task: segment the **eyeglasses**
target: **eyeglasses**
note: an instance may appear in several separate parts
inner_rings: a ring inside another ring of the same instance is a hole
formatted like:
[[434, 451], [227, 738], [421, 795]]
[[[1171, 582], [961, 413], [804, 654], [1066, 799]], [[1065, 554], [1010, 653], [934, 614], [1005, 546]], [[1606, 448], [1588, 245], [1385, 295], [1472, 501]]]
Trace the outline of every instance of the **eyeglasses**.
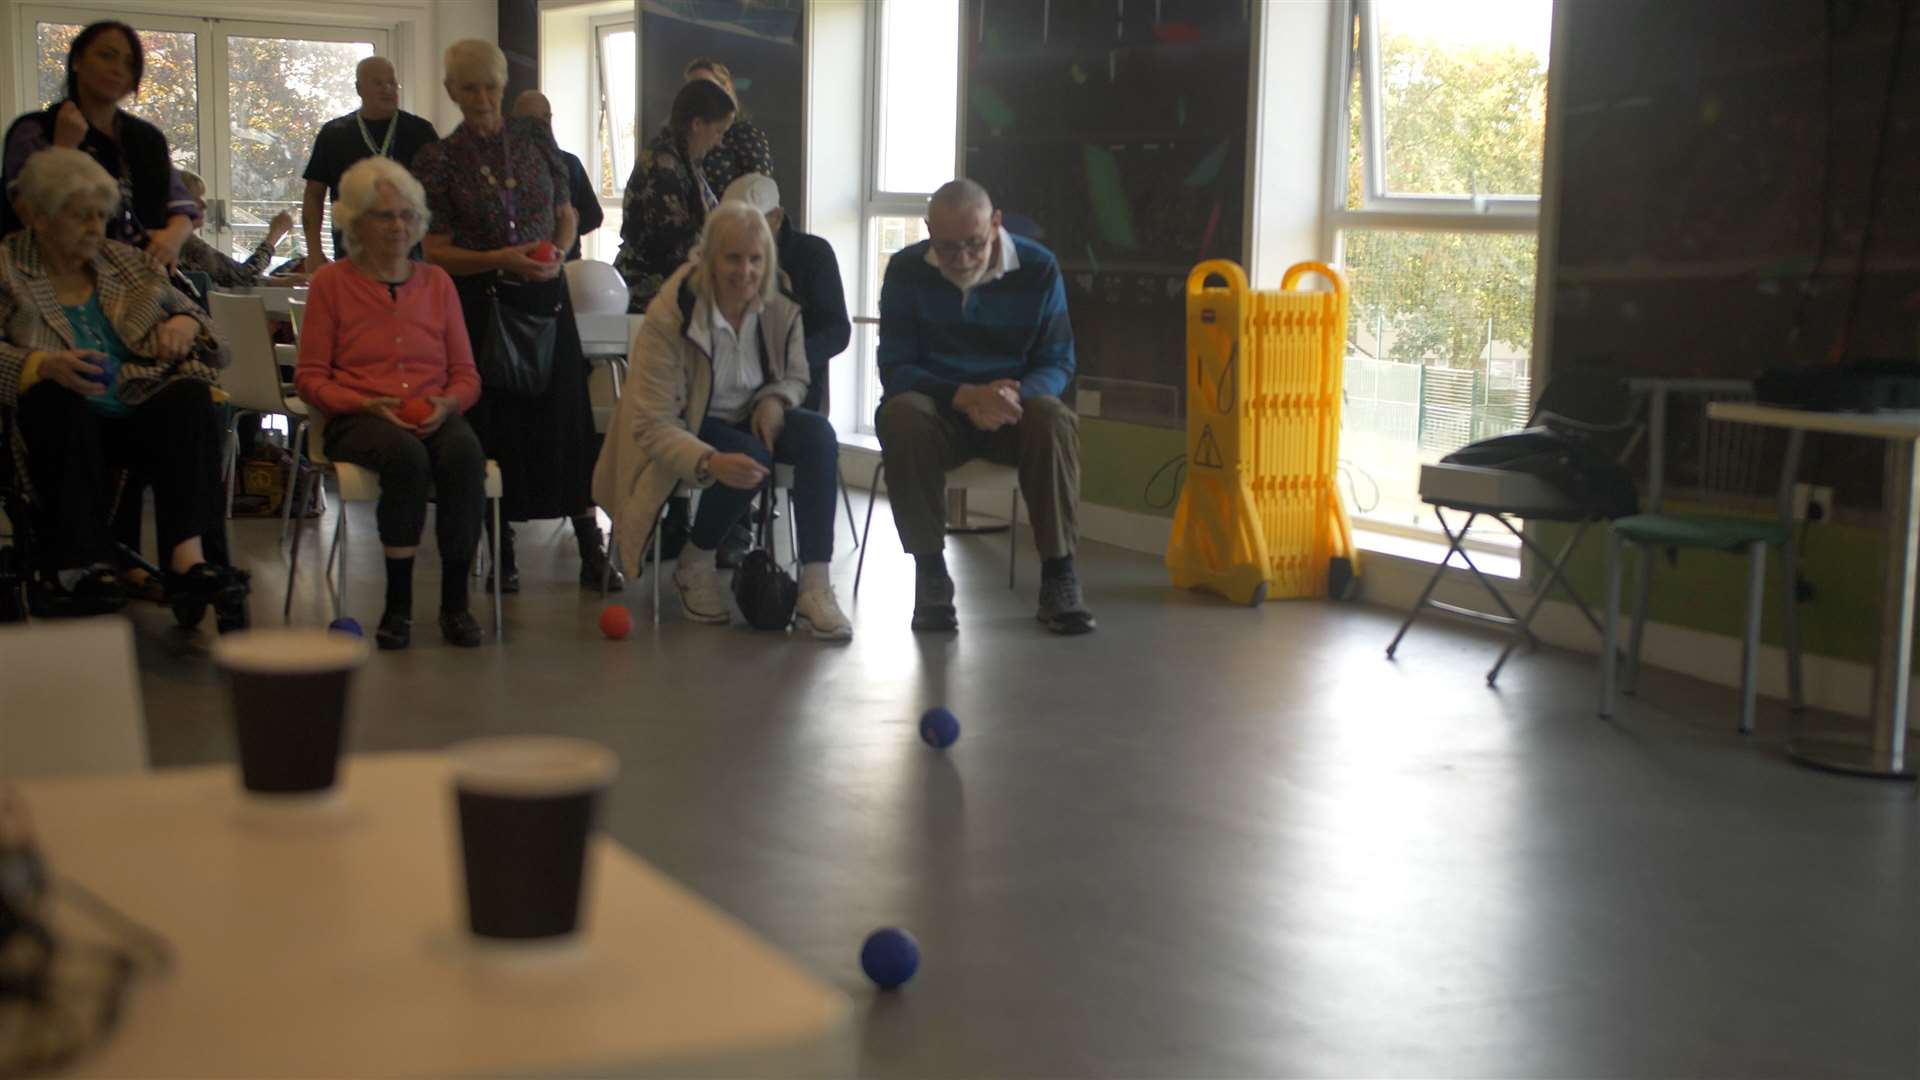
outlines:
[[408, 226], [414, 225], [419, 219], [418, 214], [411, 210], [371, 210], [363, 213], [363, 217], [377, 224], [385, 224], [398, 223]]
[[986, 251], [991, 241], [991, 237], [976, 237], [961, 241], [932, 241], [932, 247], [935, 253], [944, 258], [964, 254], [970, 256], [978, 256]]

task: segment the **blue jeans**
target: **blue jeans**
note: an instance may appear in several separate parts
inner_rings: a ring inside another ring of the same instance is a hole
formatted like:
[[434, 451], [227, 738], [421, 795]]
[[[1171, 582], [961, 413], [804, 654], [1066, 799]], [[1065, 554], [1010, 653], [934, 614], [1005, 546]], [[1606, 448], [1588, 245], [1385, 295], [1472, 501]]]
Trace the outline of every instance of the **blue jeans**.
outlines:
[[[838, 442], [828, 419], [807, 409], [789, 409], [771, 456], [763, 442], [750, 431], [750, 420], [734, 424], [708, 416], [702, 423], [697, 436], [721, 453], [745, 453], [770, 469], [776, 463], [794, 466], [794, 487], [791, 495], [800, 559], [802, 563], [831, 561], [838, 480]], [[756, 491], [736, 489], [716, 482], [702, 491], [690, 537], [692, 544], [707, 550], [717, 549], [731, 527], [744, 515]]]

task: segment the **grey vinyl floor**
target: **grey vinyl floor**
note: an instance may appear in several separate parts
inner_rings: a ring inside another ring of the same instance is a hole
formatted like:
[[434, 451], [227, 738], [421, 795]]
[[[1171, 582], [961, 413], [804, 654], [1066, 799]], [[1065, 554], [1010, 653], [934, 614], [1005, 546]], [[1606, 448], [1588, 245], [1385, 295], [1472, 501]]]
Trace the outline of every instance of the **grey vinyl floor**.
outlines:
[[[1733, 735], [1731, 691], [1657, 673], [1612, 725], [1595, 719], [1592, 659], [1548, 650], [1511, 663], [1497, 692], [1481, 681], [1495, 640], [1440, 620], [1417, 627], [1393, 663], [1382, 656], [1397, 613], [1348, 605], [1276, 602], [1252, 611], [1168, 588], [1158, 559], [1089, 544], [1078, 560], [1101, 629], [1084, 639], [1052, 638], [1032, 619], [1037, 569], [1024, 531], [1020, 587], [1005, 587], [1005, 536], [958, 537], [951, 548], [962, 626], [955, 636], [910, 634], [911, 572], [882, 506], [862, 594], [852, 599], [853, 554], [842, 551], [834, 572], [858, 636], [846, 647], [687, 623], [670, 607], [656, 630], [644, 581], [623, 595], [640, 623], [634, 639], [609, 643], [596, 632], [598, 598], [578, 588], [571, 533], [557, 521], [521, 529], [525, 592], [506, 603], [507, 644], [460, 651], [441, 645], [432, 618], [438, 571], [422, 558], [415, 647], [373, 659], [357, 686], [350, 741], [356, 751], [431, 748], [480, 733], [557, 731], [605, 742], [624, 762], [605, 817], [613, 835], [854, 998], [858, 1068], [873, 1077], [1920, 1077], [1920, 808], [1906, 787], [1803, 770], [1782, 755], [1777, 702], [1754, 737]], [[203, 656], [212, 635], [180, 636], [157, 607], [135, 613], [155, 764], [225, 761], [233, 754], [222, 688]], [[882, 924], [909, 927], [925, 950], [919, 976], [901, 993], [875, 994], [856, 963], [862, 936]], [[255, 572], [258, 619], [276, 623], [286, 567], [275, 522], [235, 521], [232, 535]], [[380, 606], [381, 575], [369, 512], [355, 520], [353, 612], [371, 626]], [[915, 737], [919, 711], [948, 704], [964, 724], [958, 745], [939, 754]], [[308, 560], [294, 618], [311, 625], [328, 617]]]

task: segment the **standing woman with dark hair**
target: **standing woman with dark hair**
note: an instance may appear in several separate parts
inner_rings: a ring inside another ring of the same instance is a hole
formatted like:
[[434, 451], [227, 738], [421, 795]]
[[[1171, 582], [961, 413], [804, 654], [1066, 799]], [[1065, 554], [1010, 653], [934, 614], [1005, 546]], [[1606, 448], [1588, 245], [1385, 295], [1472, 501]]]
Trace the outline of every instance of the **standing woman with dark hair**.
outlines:
[[[174, 168], [165, 136], [157, 127], [120, 109], [119, 104], [138, 89], [144, 70], [144, 51], [136, 31], [121, 21], [100, 21], [87, 26], [73, 40], [67, 58], [67, 96], [44, 110], [21, 115], [9, 128], [5, 136], [3, 174], [9, 193], [30, 155], [51, 146], [77, 149], [89, 155], [117, 181], [122, 195], [119, 209], [107, 225], [107, 238], [143, 247], [156, 266], [171, 267], [200, 219], [195, 202]], [[24, 224], [9, 198], [0, 202], [0, 234], [10, 233]]]
[[756, 172], [773, 178], [774, 170], [770, 143], [764, 131], [752, 123], [739, 99], [728, 65], [720, 61], [702, 57], [689, 62], [683, 73], [687, 81], [704, 80], [720, 86], [735, 103], [735, 118], [716, 147], [701, 163], [711, 189], [720, 194], [739, 176]]
[[719, 144], [738, 113], [732, 97], [717, 83], [700, 78], [685, 84], [674, 98], [669, 121], [639, 154], [623, 198], [622, 244], [615, 264], [630, 288], [630, 312], [642, 313], [670, 275], [686, 261], [710, 210], [717, 205], [720, 188], [712, 185], [702, 169], [702, 163]]
[[[487, 453], [503, 472], [503, 516], [511, 522], [570, 517], [579, 548], [581, 585], [599, 589], [607, 566], [604, 538], [590, 494], [595, 432], [587, 387], [588, 371], [560, 259], [577, 235], [577, 213], [572, 205], [568, 172], [549, 128], [533, 118], [507, 118], [501, 109], [508, 61], [491, 42], [467, 38], [446, 49], [444, 87], [464, 118], [452, 134], [419, 150], [410, 167], [424, 189], [431, 221], [421, 246], [426, 259], [452, 275], [484, 393], [467, 416]], [[500, 537], [501, 592], [518, 592], [519, 578], [510, 527]]]

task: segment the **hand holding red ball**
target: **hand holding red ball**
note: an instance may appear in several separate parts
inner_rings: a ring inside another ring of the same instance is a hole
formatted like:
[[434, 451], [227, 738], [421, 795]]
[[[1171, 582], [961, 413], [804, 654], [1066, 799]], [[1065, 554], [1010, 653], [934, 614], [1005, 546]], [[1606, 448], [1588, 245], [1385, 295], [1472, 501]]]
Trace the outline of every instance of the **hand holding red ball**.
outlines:
[[396, 416], [409, 425], [419, 426], [429, 419], [434, 411], [434, 404], [425, 397], [417, 397], [406, 400], [395, 412]]

